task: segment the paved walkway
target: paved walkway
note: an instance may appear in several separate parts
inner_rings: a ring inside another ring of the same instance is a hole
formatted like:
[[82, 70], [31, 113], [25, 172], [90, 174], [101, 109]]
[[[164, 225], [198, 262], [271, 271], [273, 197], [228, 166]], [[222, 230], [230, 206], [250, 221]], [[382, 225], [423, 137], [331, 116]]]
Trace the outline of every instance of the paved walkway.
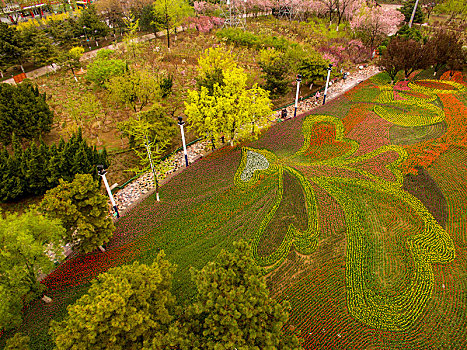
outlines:
[[[134, 206], [155, 192], [153, 177], [152, 173], [149, 172], [142, 175], [124, 188], [116, 192], [114, 196], [121, 215], [123, 215]], [[327, 102], [334, 99], [363, 81], [380, 72], [378, 68], [373, 66], [369, 66], [361, 69], [359, 67], [355, 72], [350, 74], [346, 80], [341, 80], [331, 85], [328, 90]], [[181, 151], [165, 161], [165, 166], [170, 168], [167, 172], [162, 174], [158, 174], [159, 182], [162, 185], [185, 169], [185, 165], [183, 152]], [[210, 147], [208, 141], [201, 141], [187, 148], [189, 163], [192, 163], [207, 153]], [[300, 102], [297, 109], [297, 114], [300, 114], [322, 105], [322, 97], [317, 101], [313, 96]], [[288, 107], [288, 115], [293, 115], [294, 105]], [[109, 208], [111, 207], [109, 201]]]

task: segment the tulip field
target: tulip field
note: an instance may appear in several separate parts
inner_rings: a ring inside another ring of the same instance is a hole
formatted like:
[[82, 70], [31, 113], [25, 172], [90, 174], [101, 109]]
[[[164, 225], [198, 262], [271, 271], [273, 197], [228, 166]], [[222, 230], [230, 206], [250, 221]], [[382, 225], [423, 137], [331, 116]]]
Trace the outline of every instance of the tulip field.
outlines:
[[262, 133], [257, 140], [233, 147], [226, 146], [197, 161], [161, 188], [161, 202], [149, 198], [118, 220], [116, 232], [105, 253], [96, 252], [66, 261], [44, 280], [53, 303], [46, 305], [39, 301], [25, 308], [23, 331], [31, 336], [32, 349], [52, 349], [53, 345], [47, 333], [49, 319], [61, 319], [66, 312], [66, 306], [85, 293], [91, 279], [111, 267], [138, 261], [149, 264], [162, 248], [169, 260], [177, 265], [173, 289], [179, 303], [187, 303], [197, 296], [189, 272], [190, 266], [199, 269], [224, 249], [232, 249], [232, 242], [242, 239], [250, 241], [255, 260], [264, 270], [272, 295], [291, 304], [290, 319], [283, 329], [300, 337], [304, 349], [463, 349], [467, 347], [467, 160], [467, 84], [460, 73], [447, 72], [438, 80], [419, 78], [415, 73], [410, 80], [390, 85], [388, 77], [381, 73], [325, 105], [290, 120], [274, 125]]

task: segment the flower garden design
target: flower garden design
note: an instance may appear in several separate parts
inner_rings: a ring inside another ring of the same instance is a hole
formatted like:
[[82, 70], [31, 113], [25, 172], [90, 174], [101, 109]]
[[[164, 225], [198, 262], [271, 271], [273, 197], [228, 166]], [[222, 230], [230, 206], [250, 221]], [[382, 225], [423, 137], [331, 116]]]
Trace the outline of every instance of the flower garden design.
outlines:
[[233, 148], [227, 146], [194, 163], [162, 187], [160, 203], [150, 197], [121, 218], [114, 237], [105, 253], [95, 252], [68, 260], [44, 280], [54, 301], [51, 305], [31, 304], [25, 310], [23, 331], [32, 337], [32, 349], [53, 349], [47, 334], [49, 320], [63, 318], [67, 306], [86, 292], [91, 279], [111, 267], [138, 261], [151, 264], [160, 249], [164, 250], [168, 259], [177, 266], [173, 284], [173, 293], [182, 304], [196, 297], [189, 271], [190, 267], [200, 269], [223, 249], [232, 249], [232, 242], [242, 239], [251, 241], [255, 261], [264, 268], [273, 295], [280, 300], [287, 300], [291, 303], [290, 317], [284, 331], [299, 335], [305, 349], [464, 349], [467, 339], [467, 193], [464, 189], [467, 176], [467, 90], [461, 74], [443, 75], [441, 80], [413, 80], [390, 86], [382, 74], [361, 84], [323, 107], [271, 127], [256, 140]]

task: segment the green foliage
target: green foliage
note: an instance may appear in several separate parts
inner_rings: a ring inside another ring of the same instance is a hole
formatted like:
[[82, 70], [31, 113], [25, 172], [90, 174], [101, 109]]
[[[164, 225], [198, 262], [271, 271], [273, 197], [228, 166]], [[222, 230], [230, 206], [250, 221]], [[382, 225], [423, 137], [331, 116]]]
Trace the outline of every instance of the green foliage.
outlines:
[[0, 201], [8, 201], [30, 195], [39, 195], [58, 184], [60, 178], [70, 182], [78, 172], [92, 174], [94, 178], [98, 178], [95, 166], [101, 164], [108, 166], [107, 154], [105, 148], [100, 154], [95, 147], [90, 147], [82, 137], [81, 129], [66, 142], [62, 138], [57, 145], [47, 146], [41, 141], [38, 147], [34, 142], [27, 148], [23, 150], [14, 136], [11, 154], [4, 148], [0, 153], [0, 180], [3, 184], [0, 188]]
[[49, 37], [44, 29], [37, 27], [33, 26], [22, 30], [18, 32], [21, 41], [25, 50], [25, 54], [28, 58], [33, 60], [34, 65], [39, 66], [47, 65], [57, 60], [58, 51], [52, 40]]
[[106, 49], [99, 51], [95, 60], [87, 66], [86, 79], [96, 84], [101, 86], [113, 76], [119, 76], [123, 74], [127, 69], [127, 64], [124, 60], [118, 59], [114, 59], [110, 58], [113, 52], [114, 51]]
[[54, 338], [57, 350], [76, 348], [81, 349], [163, 349], [166, 343], [165, 339], [169, 324], [172, 320], [175, 300], [170, 291], [174, 266], [164, 259], [165, 254], [161, 251], [153, 263], [149, 266], [135, 262], [133, 264], [110, 269], [93, 280], [87, 294], [82, 297], [74, 304], [68, 307], [68, 316], [61, 322], [52, 321], [50, 332]]
[[30, 349], [29, 345], [30, 337], [24, 335], [20, 333], [16, 333], [15, 335], [7, 340], [5, 345], [4, 350], [28, 350]]
[[97, 183], [90, 174], [77, 174], [72, 182], [68, 182], [60, 179], [58, 186], [46, 192], [46, 193], [40, 205], [40, 209], [52, 217], [60, 219], [66, 230], [64, 241], [70, 243], [81, 252], [87, 253], [106, 243], [111, 237], [115, 228], [109, 214], [109, 210], [107, 202], [107, 197], [101, 194]]
[[198, 88], [200, 91], [203, 86], [208, 89], [209, 94], [212, 95], [214, 91], [214, 85], [218, 84], [220, 86], [224, 86], [224, 71], [236, 66], [236, 62], [228, 50], [224, 47], [217, 47], [215, 48], [210, 48], [205, 50], [203, 55], [198, 60], [198, 75], [196, 78]]
[[59, 64], [71, 70], [75, 78], [76, 81], [77, 79], [75, 75], [75, 69], [79, 68], [80, 66], [80, 59], [84, 52], [84, 48], [82, 47], [73, 47], [69, 50], [62, 53], [59, 57]]
[[171, 74], [166, 75], [168, 76], [163, 76], [160, 81], [161, 97], [164, 98], [170, 95], [172, 91], [173, 83], [173, 75]]
[[103, 37], [108, 34], [109, 28], [107, 24], [99, 18], [95, 6], [91, 4], [86, 7], [85, 9], [81, 10], [80, 15], [77, 21], [78, 28], [82, 28], [85, 27], [84, 30], [87, 36], [96, 38], [99, 37]]
[[0, 324], [0, 328], [7, 330], [18, 326], [21, 322], [21, 309], [25, 303], [41, 295], [45, 287], [36, 280], [41, 273], [47, 274], [54, 266], [53, 261], [45, 254], [46, 249], [54, 256], [56, 260], [60, 260], [63, 256], [61, 241], [64, 231], [58, 220], [51, 220], [34, 211], [29, 211], [22, 215], [12, 214], [0, 215]]
[[216, 32], [216, 36], [220, 39], [232, 44], [244, 46], [257, 49], [268, 48], [274, 48], [277, 50], [286, 50], [290, 44], [288, 40], [283, 37], [257, 35], [239, 28], [225, 28]]
[[224, 78], [222, 87], [215, 83], [212, 96], [206, 87], [201, 87], [201, 91], [193, 90], [188, 90], [188, 98], [185, 104], [185, 113], [191, 128], [195, 130], [200, 135], [208, 135], [213, 138], [217, 139], [225, 134], [230, 138], [230, 142], [232, 146], [237, 142], [239, 138], [248, 137], [254, 132], [250, 128], [256, 124], [264, 124], [271, 112], [271, 102], [269, 98], [269, 93], [255, 84], [251, 89], [247, 89], [246, 83], [247, 77], [243, 70], [233, 65], [229, 70], [223, 71]]
[[21, 42], [18, 36], [18, 34], [15, 28], [5, 23], [0, 21], [0, 56], [4, 56], [9, 60], [13, 59], [14, 60], [18, 60], [21, 64], [21, 59], [24, 54], [24, 50]]
[[155, 103], [149, 110], [140, 112], [136, 117], [129, 118], [128, 120], [118, 123], [118, 128], [130, 141], [130, 147], [135, 147], [135, 143], [142, 144], [146, 136], [153, 144], [161, 146], [171, 140], [176, 132], [176, 127], [173, 119], [166, 115], [166, 110], [161, 106]]
[[18, 137], [30, 140], [38, 137], [44, 132], [50, 132], [53, 117], [53, 113], [47, 104], [45, 94], [40, 94], [37, 88], [27, 81], [19, 85], [4, 84], [0, 84], [0, 142], [6, 145], [11, 143], [13, 132]]
[[417, 41], [422, 41], [423, 37], [419, 29], [414, 27], [409, 28], [408, 24], [404, 25], [397, 31], [396, 35], [402, 38], [407, 39], [411, 39]]
[[311, 52], [301, 60], [298, 64], [298, 73], [302, 75], [304, 82], [308, 84], [313, 83], [317, 80], [321, 80], [326, 78], [327, 74], [327, 70], [329, 62], [322, 58], [320, 54], [316, 52]]
[[154, 24], [157, 29], [165, 29], [167, 37], [167, 44], [170, 48], [170, 38], [169, 34], [170, 30], [176, 28], [181, 25], [182, 21], [193, 13], [193, 9], [186, 0], [160, 0], [153, 3], [153, 13], [156, 20], [150, 24]]
[[161, 94], [159, 80], [157, 75], [148, 71], [130, 71], [123, 75], [111, 77], [105, 85], [109, 91], [112, 99], [121, 104], [132, 108], [134, 112], [139, 112], [148, 104], [155, 101]]
[[290, 80], [289, 77], [290, 65], [286, 55], [283, 51], [279, 51], [271, 48], [269, 49], [264, 49], [260, 51], [259, 60], [259, 65], [261, 68], [266, 82], [264, 86], [266, 90], [270, 91], [273, 96], [279, 96], [288, 93]]
[[[405, 17], [405, 22], [409, 22], [413, 11], [416, 0], [408, 0], [406, 1], [405, 1], [402, 7], [398, 9]], [[421, 9], [421, 7], [419, 3], [418, 5], [415, 14], [414, 18], [413, 23], [423, 23], [424, 19], [424, 15]]]
[[295, 349], [300, 349], [298, 339], [294, 336], [285, 336], [282, 332], [282, 327], [288, 321], [287, 302], [281, 304], [270, 297], [262, 269], [257, 265], [252, 257], [251, 248], [244, 242], [234, 243], [235, 249], [233, 253], [222, 251], [214, 262], [209, 263], [199, 271], [192, 269], [192, 278], [198, 290], [198, 297], [193, 305], [188, 306], [182, 319], [180, 331], [176, 336], [181, 349]]

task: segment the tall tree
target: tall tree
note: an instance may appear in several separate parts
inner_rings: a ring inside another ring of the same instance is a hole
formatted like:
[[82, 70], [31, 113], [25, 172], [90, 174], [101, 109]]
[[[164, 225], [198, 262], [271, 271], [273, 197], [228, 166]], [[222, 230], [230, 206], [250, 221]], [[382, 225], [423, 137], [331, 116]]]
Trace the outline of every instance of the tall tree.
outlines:
[[369, 46], [371, 54], [372, 53], [378, 42], [388, 35], [391, 35], [397, 32], [397, 28], [405, 17], [399, 11], [382, 7], [366, 6], [362, 6], [358, 12], [353, 16], [350, 22], [351, 28], [356, 31], [364, 43]]
[[72, 305], [68, 307], [68, 314], [62, 322], [52, 321], [50, 332], [55, 342], [56, 350], [62, 350], [75, 348], [92, 350], [107, 349], [164, 349], [167, 344], [165, 340], [169, 325], [173, 318], [175, 299], [170, 292], [172, 277], [175, 267], [164, 259], [165, 254], [161, 251], [151, 266], [135, 262], [131, 265], [113, 268], [101, 274], [92, 282], [87, 294], [82, 297]]
[[[24, 304], [42, 294], [46, 287], [38, 282], [38, 277], [49, 272], [54, 266], [52, 259], [60, 260], [63, 256], [61, 240], [64, 230], [59, 221], [48, 219], [35, 211], [28, 211], [22, 215], [12, 214], [0, 215], [0, 328], [7, 330], [18, 326], [21, 322], [21, 310]], [[51, 259], [46, 253], [46, 249], [53, 258]]]
[[79, 68], [80, 66], [80, 59], [82, 56], [84, 52], [84, 48], [82, 47], [73, 47], [67, 51], [62, 52], [62, 53], [59, 58], [59, 61], [60, 65], [66, 67], [66, 68], [71, 70], [74, 78], [76, 82], [78, 81], [75, 72], [75, 70]]
[[82, 252], [87, 253], [108, 242], [112, 235], [115, 228], [113, 223], [109, 215], [109, 207], [107, 201], [107, 197], [101, 194], [97, 183], [90, 174], [77, 174], [72, 182], [67, 182], [60, 179], [58, 186], [46, 192], [46, 193], [40, 205], [40, 210], [52, 217], [60, 219], [66, 230], [64, 240], [66, 242], [72, 243], [73, 247]]
[[111, 98], [115, 101], [121, 104], [130, 107], [135, 112], [141, 111], [144, 107], [158, 99], [161, 95], [159, 80], [157, 74], [144, 70], [131, 70], [124, 75], [111, 77], [105, 85], [109, 91]]
[[456, 61], [459, 62], [458, 66], [462, 66], [463, 62], [465, 65], [465, 56], [462, 47], [462, 42], [459, 33], [452, 31], [440, 30], [435, 32], [433, 36], [429, 38], [425, 46], [430, 64], [432, 64], [434, 68], [434, 76], [438, 72], [440, 68], [451, 63], [451, 65], [456, 66]]
[[234, 243], [235, 250], [231, 253], [223, 250], [214, 262], [210, 262], [200, 271], [192, 270], [192, 278], [198, 290], [198, 297], [194, 304], [187, 307], [181, 319], [181, 326], [177, 333], [177, 327], [172, 327], [171, 331], [174, 339], [178, 341], [180, 349], [283, 349], [300, 349], [299, 342], [296, 336], [285, 336], [281, 330], [288, 319], [288, 302], [280, 303], [270, 297], [262, 269], [257, 265], [252, 257], [251, 248], [244, 242]]
[[153, 10], [156, 18], [155, 22], [160, 24], [162, 28], [166, 31], [167, 44], [170, 49], [170, 31], [177, 28], [182, 22], [182, 20], [191, 15], [193, 11], [193, 9], [186, 0], [156, 0], [153, 5]]
[[[416, 0], [406, 0], [401, 8], [397, 9], [404, 15], [404, 19], [408, 24], [412, 15]], [[424, 15], [421, 9], [421, 6], [417, 6], [417, 7], [414, 18], [413, 23], [423, 23], [424, 19]]]
[[203, 86], [200, 92], [193, 90], [188, 90], [188, 98], [185, 104], [185, 114], [187, 115], [190, 128], [195, 130], [199, 135], [208, 135], [215, 140], [224, 135], [229, 135], [231, 147], [242, 137], [249, 136], [253, 133], [255, 124], [264, 124], [271, 112], [271, 102], [269, 98], [269, 92], [259, 87], [255, 84], [252, 88], [248, 89], [246, 84], [247, 80], [247, 75], [239, 67], [232, 67], [232, 69], [224, 71], [224, 85], [219, 87], [218, 83], [214, 85], [214, 93], [210, 95], [208, 89]]
[[38, 89], [28, 82], [24, 82], [20, 85], [0, 84], [0, 141], [7, 146], [11, 141], [13, 132], [18, 137], [30, 140], [34, 138], [38, 138], [42, 133], [50, 131], [53, 118], [53, 114], [48, 105], [44, 94], [39, 93]]
[[273, 96], [278, 96], [286, 94], [289, 89], [290, 77], [289, 79], [290, 67], [290, 63], [287, 58], [286, 54], [282, 51], [272, 48], [264, 49], [260, 51], [258, 63], [263, 73], [263, 77], [265, 78], [266, 82], [264, 86], [266, 90], [270, 91]]
[[1, 21], [0, 22], [0, 55], [12, 60], [17, 60], [20, 65], [23, 72], [24, 72], [23, 63], [25, 52], [23, 45], [19, 37], [19, 33], [16, 29]]
[[308, 52], [307, 55], [300, 60], [298, 66], [298, 73], [301, 74], [304, 81], [307, 84], [313, 83], [317, 80], [322, 80], [326, 78], [328, 70], [329, 62], [323, 58], [321, 54], [313, 51], [314, 52]]

